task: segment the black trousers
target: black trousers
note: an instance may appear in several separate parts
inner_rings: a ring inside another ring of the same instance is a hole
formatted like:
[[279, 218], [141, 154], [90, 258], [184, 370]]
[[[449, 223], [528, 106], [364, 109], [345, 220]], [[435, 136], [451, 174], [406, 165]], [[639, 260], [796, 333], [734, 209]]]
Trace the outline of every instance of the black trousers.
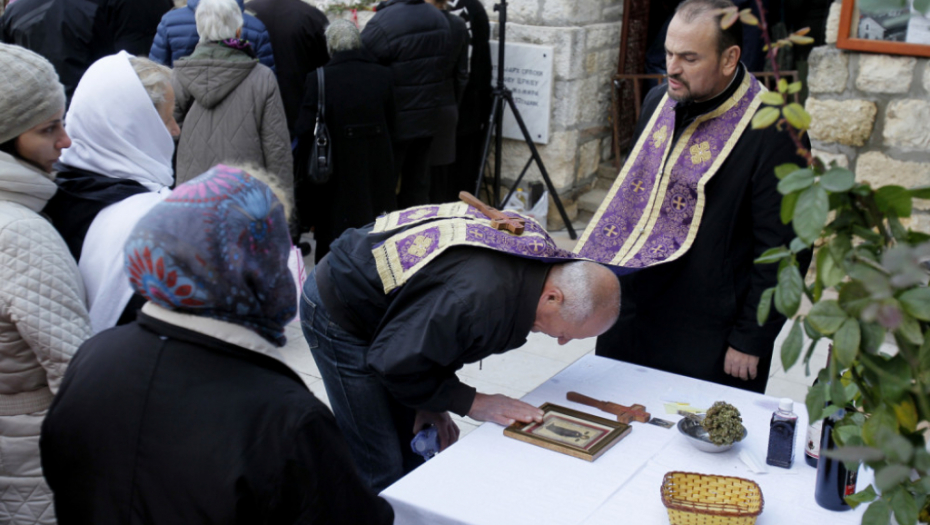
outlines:
[[420, 205], [428, 204], [430, 199], [430, 175], [429, 154], [432, 141], [432, 137], [428, 137], [396, 142], [394, 146], [394, 153], [395, 167], [400, 183], [400, 188], [397, 199], [399, 208], [402, 209]]

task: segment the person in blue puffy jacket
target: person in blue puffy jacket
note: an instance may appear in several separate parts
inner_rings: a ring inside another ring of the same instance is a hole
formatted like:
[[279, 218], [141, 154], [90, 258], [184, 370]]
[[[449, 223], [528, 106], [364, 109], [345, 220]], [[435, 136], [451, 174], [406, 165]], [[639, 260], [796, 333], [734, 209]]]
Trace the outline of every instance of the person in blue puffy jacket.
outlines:
[[[154, 61], [172, 67], [175, 60], [188, 56], [192, 53], [199, 40], [194, 13], [200, 0], [188, 0], [187, 5], [170, 11], [163, 16], [159, 25], [150, 51], [149, 58]], [[266, 27], [261, 21], [254, 16], [244, 11], [243, 16], [242, 38], [252, 43], [261, 64], [275, 70], [272, 48]], [[240, 7], [244, 10], [244, 0], [236, 0]]]

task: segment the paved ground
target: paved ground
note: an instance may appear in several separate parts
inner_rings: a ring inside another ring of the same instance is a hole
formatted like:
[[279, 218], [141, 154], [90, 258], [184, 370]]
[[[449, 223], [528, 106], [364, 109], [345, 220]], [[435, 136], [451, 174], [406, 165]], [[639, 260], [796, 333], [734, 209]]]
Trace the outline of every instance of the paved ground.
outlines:
[[[556, 340], [542, 334], [530, 334], [527, 344], [520, 348], [501, 355], [492, 356], [479, 363], [466, 366], [459, 374], [463, 381], [477, 388], [480, 392], [488, 394], [501, 393], [518, 399], [587, 353], [594, 353], [595, 339], [573, 341], [560, 347]], [[295, 320], [287, 328], [288, 345], [281, 352], [290, 365], [298, 371], [315, 395], [329, 405], [328, 398], [318, 371], [301, 332], [299, 321]], [[771, 372], [766, 394], [778, 397], [788, 397], [802, 403], [813, 377], [805, 376], [804, 365], [796, 365], [786, 373], [780, 365], [779, 350], [789, 324], [776, 341], [776, 355]], [[825, 342], [818, 345], [811, 360], [813, 370], [818, 370], [826, 362], [827, 348]], [[566, 230], [551, 233], [559, 246], [570, 250], [576, 243], [568, 237]], [[481, 424], [471, 419], [455, 416], [463, 436]], [[580, 236], [585, 225], [575, 225]], [[311, 256], [306, 261], [309, 270], [313, 265]]]

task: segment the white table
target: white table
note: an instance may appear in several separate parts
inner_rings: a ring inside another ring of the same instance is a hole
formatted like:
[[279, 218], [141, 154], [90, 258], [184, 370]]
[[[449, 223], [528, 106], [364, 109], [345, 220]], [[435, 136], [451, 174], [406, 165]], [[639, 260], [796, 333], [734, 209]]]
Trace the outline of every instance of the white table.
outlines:
[[[536, 406], [550, 402], [605, 417], [611, 416], [593, 408], [567, 401], [564, 395], [571, 390], [599, 399], [625, 404], [643, 403], [653, 416], [677, 422], [681, 416], [665, 414], [664, 401], [679, 401], [706, 408], [715, 400], [725, 400], [740, 409], [749, 437], [724, 454], [709, 454], [696, 450], [674, 427], [670, 429], [633, 422], [633, 432], [592, 463], [505, 437], [502, 427], [488, 422], [381, 493], [394, 506], [397, 524], [528, 524], [609, 524], [668, 525], [668, 518], [659, 493], [663, 474], [675, 470], [742, 477], [756, 481], [761, 487], [765, 505], [756, 525], [859, 524], [863, 508], [844, 512], [830, 512], [819, 507], [814, 500], [815, 470], [804, 463], [803, 450], [807, 421], [805, 406], [795, 402], [795, 410], [799, 415], [795, 462], [791, 470], [769, 466], [766, 474], [755, 474], [737, 457], [741, 448], [747, 448], [764, 464], [767, 449], [769, 421], [778, 399], [590, 355], [583, 357], [522, 399]], [[859, 488], [870, 482], [872, 476], [860, 469]]]

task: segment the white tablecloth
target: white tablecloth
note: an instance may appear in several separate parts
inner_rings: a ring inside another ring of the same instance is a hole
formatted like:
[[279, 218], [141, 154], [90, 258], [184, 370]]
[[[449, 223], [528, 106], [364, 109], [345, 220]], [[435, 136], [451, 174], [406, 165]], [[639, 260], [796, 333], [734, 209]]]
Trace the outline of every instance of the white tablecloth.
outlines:
[[[791, 470], [768, 466], [768, 474], [754, 474], [738, 457], [739, 450], [748, 449], [764, 464], [767, 449], [769, 420], [778, 403], [778, 399], [590, 355], [577, 361], [522, 399], [536, 406], [550, 402], [605, 417], [611, 416], [593, 408], [567, 401], [564, 395], [571, 390], [599, 399], [625, 404], [643, 403], [653, 416], [677, 422], [681, 416], [665, 415], [664, 401], [680, 401], [707, 409], [715, 400], [725, 400], [740, 409], [749, 437], [723, 454], [707, 454], [692, 447], [675, 427], [669, 429], [634, 422], [632, 432], [594, 462], [588, 462], [505, 437], [501, 426], [487, 422], [457, 443], [381, 493], [394, 506], [397, 524], [504, 524], [508, 525], [573, 524], [669, 524], [659, 493], [664, 473], [675, 470], [742, 477], [759, 483], [766, 503], [756, 525], [859, 524], [863, 509], [836, 513], [820, 508], [814, 501], [815, 470], [804, 463], [803, 450], [807, 420], [804, 405], [795, 402], [795, 410], [799, 415], [795, 460]], [[870, 482], [872, 477], [860, 469], [859, 488]]]

